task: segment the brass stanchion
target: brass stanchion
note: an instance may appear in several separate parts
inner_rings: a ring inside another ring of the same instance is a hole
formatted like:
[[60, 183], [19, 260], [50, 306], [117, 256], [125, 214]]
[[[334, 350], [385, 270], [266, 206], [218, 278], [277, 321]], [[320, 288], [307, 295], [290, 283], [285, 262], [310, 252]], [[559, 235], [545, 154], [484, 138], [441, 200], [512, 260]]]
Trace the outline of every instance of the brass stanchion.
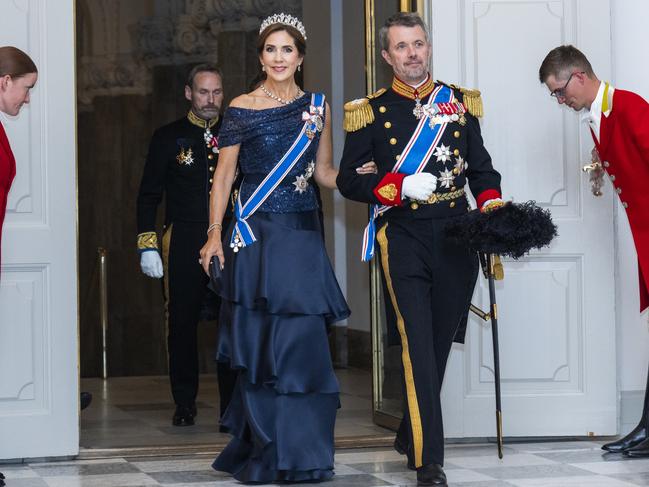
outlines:
[[108, 251], [101, 247], [98, 250], [99, 278], [99, 291], [100, 317], [102, 336], [102, 377], [105, 381], [108, 377], [107, 360], [107, 340], [108, 318], [108, 286], [107, 279]]

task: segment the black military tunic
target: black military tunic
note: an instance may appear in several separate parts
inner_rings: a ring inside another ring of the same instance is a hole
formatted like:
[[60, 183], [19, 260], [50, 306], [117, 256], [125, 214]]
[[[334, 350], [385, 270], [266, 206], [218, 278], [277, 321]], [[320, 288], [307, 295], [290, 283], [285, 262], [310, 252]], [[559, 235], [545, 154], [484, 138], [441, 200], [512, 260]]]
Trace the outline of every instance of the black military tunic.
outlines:
[[[416, 90], [395, 78], [392, 87], [360, 100], [346, 104], [345, 127], [348, 132], [337, 181], [338, 187], [344, 196], [357, 201], [392, 206], [376, 222], [378, 247], [383, 271], [383, 281], [389, 330], [395, 332], [401, 346], [405, 396], [404, 415], [394, 447], [408, 455], [409, 463], [417, 467], [434, 463], [443, 465], [443, 429], [439, 395], [453, 338], [462, 339], [478, 269], [477, 255], [446, 240], [444, 228], [448, 220], [467, 213], [469, 205], [464, 192], [467, 181], [479, 205], [500, 197], [500, 176], [492, 167], [491, 159], [483, 144], [479, 123], [474, 114], [481, 111], [479, 92], [452, 87], [456, 103], [445, 107], [454, 113], [448, 115], [446, 127], [424, 170], [437, 177], [437, 190], [428, 201], [411, 201], [401, 195], [401, 186], [405, 175], [391, 172], [419, 123], [413, 112], [417, 105], [425, 105], [440, 84], [429, 80]], [[356, 168], [373, 159], [379, 168], [376, 175], [358, 175]]]
[[[197, 324], [206, 305], [212, 308], [210, 315], [218, 316], [219, 298], [207, 289], [208, 278], [198, 261], [200, 250], [207, 240], [206, 232], [209, 219], [209, 199], [214, 171], [218, 161], [218, 149], [214, 144], [216, 140], [208, 136], [217, 134], [221, 123], [218, 118], [207, 122], [196, 116], [190, 110], [189, 115], [156, 130], [151, 140], [137, 201], [138, 248], [140, 252], [159, 250], [155, 226], [157, 209], [164, 195], [166, 203], [162, 249], [164, 268], [164, 284], [168, 322], [168, 350], [171, 387], [175, 403], [180, 406], [194, 407], [198, 386]], [[235, 376], [226, 366], [219, 366], [218, 375], [222, 412], [228, 403]], [[226, 219], [223, 223], [224, 228], [230, 222]]]

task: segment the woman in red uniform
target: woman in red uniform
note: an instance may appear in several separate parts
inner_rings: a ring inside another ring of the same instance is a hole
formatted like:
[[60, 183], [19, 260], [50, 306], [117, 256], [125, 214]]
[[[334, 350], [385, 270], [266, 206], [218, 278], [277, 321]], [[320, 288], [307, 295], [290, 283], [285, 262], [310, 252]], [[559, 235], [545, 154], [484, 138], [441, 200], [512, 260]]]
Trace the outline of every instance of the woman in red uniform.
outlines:
[[[0, 111], [11, 116], [16, 116], [24, 104], [30, 102], [30, 90], [36, 83], [38, 74], [36, 66], [30, 57], [19, 49], [10, 46], [0, 47]], [[2, 229], [6, 207], [8, 194], [16, 172], [16, 166], [14, 157], [2, 123], [0, 121], [0, 239], [2, 234]]]
[[[0, 48], [0, 111], [11, 116], [17, 116], [24, 103], [29, 103], [30, 97], [30, 90], [35, 84], [38, 76], [36, 66], [28, 55], [15, 47], [6, 46]], [[0, 243], [2, 235], [2, 230], [8, 195], [12, 183], [16, 172], [16, 166], [14, 157], [2, 123], [0, 121]], [[4, 475], [0, 472], [0, 487], [4, 486]]]

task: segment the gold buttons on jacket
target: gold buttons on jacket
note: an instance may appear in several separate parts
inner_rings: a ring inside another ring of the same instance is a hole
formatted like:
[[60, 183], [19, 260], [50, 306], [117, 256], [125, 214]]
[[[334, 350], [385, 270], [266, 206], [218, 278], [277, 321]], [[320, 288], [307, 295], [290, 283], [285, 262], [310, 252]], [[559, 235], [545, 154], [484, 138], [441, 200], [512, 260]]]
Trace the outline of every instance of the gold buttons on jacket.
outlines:
[[628, 208], [628, 204], [626, 202], [622, 202], [622, 204], [625, 209]]
[[417, 210], [419, 208], [419, 204], [416, 202], [411, 202], [410, 207], [413, 210]]
[[380, 113], [385, 113], [387, 110], [385, 106], [380, 106], [379, 109]]
[[397, 141], [397, 139], [395, 138], [391, 138], [389, 141], [390, 144], [392, 145], [396, 145]]
[[456, 205], [456, 203], [452, 201], [453, 202], [450, 202], [449, 206], [451, 207], [449, 208], [454, 208]]
[[456, 191], [458, 189], [454, 186], [452, 186], [450, 190], [452, 192]]
[[460, 155], [460, 151], [459, 149], [455, 149], [453, 153], [456, 157]]
[[616, 187], [616, 190], [617, 194], [621, 194], [622, 193], [622, 189], [618, 187], [617, 189]]
[[452, 171], [454, 175], [458, 175], [459, 174], [459, 170], [457, 167], [452, 170], [454, 171]]
[[402, 154], [399, 154], [395, 156], [395, 160], [398, 161], [400, 159], [401, 155]]
[[210, 172], [214, 172], [215, 169], [214, 166], [209, 166], [209, 170]]
[[208, 154], [208, 159], [211, 160], [214, 158], [213, 154]]
[[392, 125], [391, 122], [387, 121], [384, 123], [384, 127], [388, 129], [391, 128]]
[[460, 136], [460, 132], [459, 131], [455, 131], [454, 133], [454, 137], [457, 138], [461, 137]]
[[211, 177], [209, 180], [209, 183], [212, 183], [213, 181], [213, 180]]

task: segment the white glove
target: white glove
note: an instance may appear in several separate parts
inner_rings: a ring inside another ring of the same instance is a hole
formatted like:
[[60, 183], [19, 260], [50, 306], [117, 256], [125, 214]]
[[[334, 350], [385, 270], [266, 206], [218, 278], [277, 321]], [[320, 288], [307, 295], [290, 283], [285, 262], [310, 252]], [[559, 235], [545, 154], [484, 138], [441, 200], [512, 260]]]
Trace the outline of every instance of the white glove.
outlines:
[[437, 178], [433, 175], [429, 173], [417, 173], [404, 177], [402, 185], [402, 194], [408, 198], [423, 201], [427, 200], [436, 189], [437, 183]]
[[163, 278], [163, 266], [161, 258], [158, 252], [154, 250], [149, 250], [141, 253], [141, 259], [140, 263], [142, 272], [146, 275], [153, 278]]

